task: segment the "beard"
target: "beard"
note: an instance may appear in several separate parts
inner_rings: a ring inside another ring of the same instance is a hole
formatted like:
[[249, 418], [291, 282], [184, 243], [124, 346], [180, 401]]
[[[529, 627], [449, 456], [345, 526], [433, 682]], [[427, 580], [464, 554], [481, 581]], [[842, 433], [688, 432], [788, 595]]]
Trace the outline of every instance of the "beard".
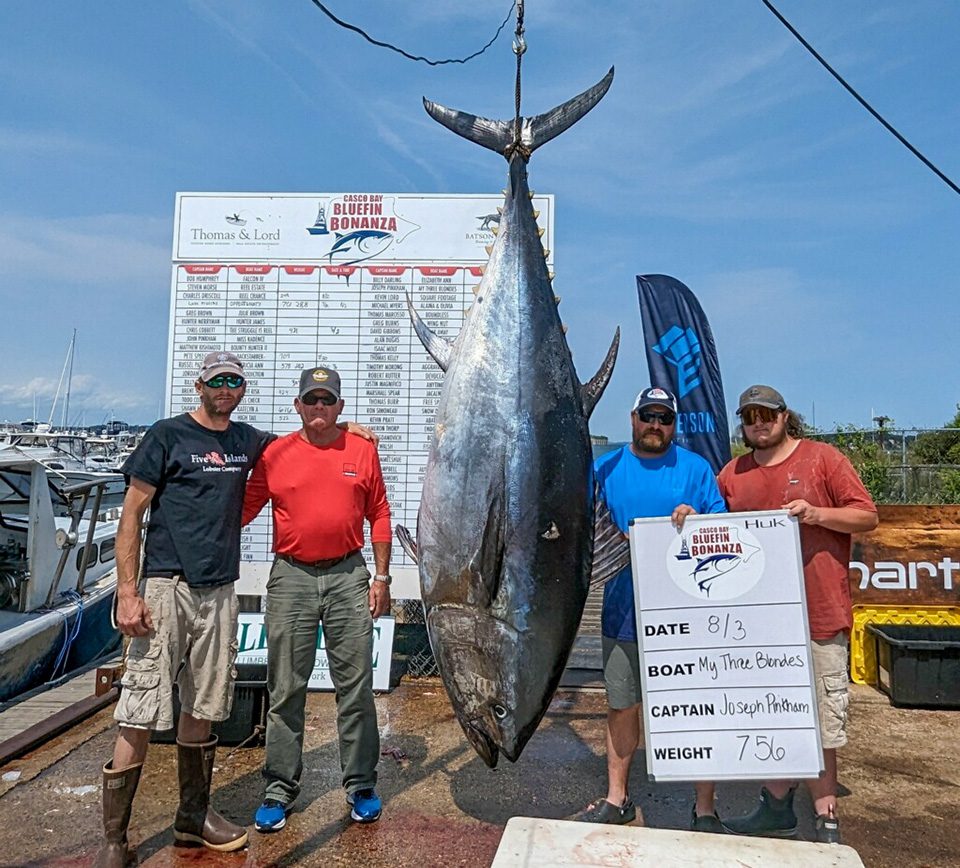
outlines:
[[654, 431], [649, 431], [641, 437], [632, 439], [635, 450], [645, 453], [662, 454], [668, 450], [670, 443], [670, 439], [660, 432]]
[[743, 433], [744, 444], [753, 449], [765, 449], [777, 447], [783, 443], [787, 437], [786, 424], [779, 431], [773, 430], [770, 434], [762, 435], [755, 440], [750, 438], [744, 428]]
[[242, 397], [242, 391], [238, 390], [235, 392], [231, 392], [229, 396], [230, 400], [218, 400], [216, 395], [209, 394], [205, 391], [201, 391], [200, 395], [200, 399], [203, 406], [208, 415], [212, 417], [229, 417], [238, 405]]

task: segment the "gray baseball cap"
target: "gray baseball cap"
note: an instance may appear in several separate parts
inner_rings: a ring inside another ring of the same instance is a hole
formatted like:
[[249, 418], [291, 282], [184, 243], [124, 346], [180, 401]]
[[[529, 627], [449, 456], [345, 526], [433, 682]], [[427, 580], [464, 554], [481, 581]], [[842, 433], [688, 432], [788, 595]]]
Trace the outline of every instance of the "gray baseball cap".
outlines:
[[310, 392], [321, 389], [328, 391], [339, 400], [341, 396], [340, 391], [341, 387], [339, 374], [335, 370], [324, 367], [316, 367], [303, 370], [300, 378], [299, 397], [301, 399]]
[[736, 412], [739, 416], [744, 408], [751, 405], [759, 406], [777, 410], [786, 410], [786, 403], [782, 395], [776, 390], [769, 386], [763, 385], [754, 385], [749, 387], [740, 395], [739, 406]]
[[226, 351], [214, 351], [206, 355], [199, 370], [198, 378], [204, 382], [220, 374], [232, 374], [244, 376], [243, 362], [234, 354]]

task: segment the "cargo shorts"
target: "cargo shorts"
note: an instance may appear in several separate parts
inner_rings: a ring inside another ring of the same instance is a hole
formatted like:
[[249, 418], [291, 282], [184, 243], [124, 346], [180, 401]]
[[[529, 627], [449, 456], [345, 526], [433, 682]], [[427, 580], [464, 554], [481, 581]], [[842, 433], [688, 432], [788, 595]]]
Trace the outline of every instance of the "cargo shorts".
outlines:
[[849, 656], [847, 633], [841, 632], [826, 640], [811, 639], [811, 646], [818, 706], [822, 748], [833, 749], [843, 747], [847, 742], [846, 731], [849, 705], [848, 674], [847, 668]]
[[641, 703], [642, 698], [638, 643], [624, 641], [602, 636], [603, 673], [609, 708], [616, 710], [623, 710]]
[[177, 683], [182, 711], [198, 719], [214, 722], [227, 719], [231, 711], [236, 677], [235, 660], [238, 651], [237, 630], [239, 606], [233, 583], [207, 588], [190, 587], [181, 575], [172, 578], [148, 577], [143, 582], [142, 594], [153, 621], [154, 628], [148, 636], [132, 638], [127, 649], [121, 695], [113, 715], [120, 725], [134, 728], [165, 730], [174, 728], [172, 684]]

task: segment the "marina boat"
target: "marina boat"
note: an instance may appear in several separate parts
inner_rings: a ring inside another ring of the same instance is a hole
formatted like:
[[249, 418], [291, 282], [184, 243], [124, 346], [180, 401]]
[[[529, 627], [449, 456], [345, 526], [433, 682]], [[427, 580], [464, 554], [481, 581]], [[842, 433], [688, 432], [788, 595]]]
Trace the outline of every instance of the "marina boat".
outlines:
[[0, 703], [89, 663], [119, 647], [120, 635], [110, 622], [116, 582], [115, 540], [120, 508], [103, 508], [104, 489], [122, 477], [99, 475], [67, 485], [52, 481], [46, 465], [17, 450], [1, 449], [0, 454]]
[[103, 491], [103, 506], [119, 506], [122, 502], [124, 491], [124, 479], [116, 472], [128, 453], [122, 453], [119, 448], [108, 448], [105, 438], [94, 439], [78, 434], [55, 432], [21, 432], [8, 435], [6, 442], [0, 443], [0, 463], [12, 456], [18, 456], [41, 463], [48, 472], [51, 484], [66, 488], [81, 482], [103, 480], [106, 484]]

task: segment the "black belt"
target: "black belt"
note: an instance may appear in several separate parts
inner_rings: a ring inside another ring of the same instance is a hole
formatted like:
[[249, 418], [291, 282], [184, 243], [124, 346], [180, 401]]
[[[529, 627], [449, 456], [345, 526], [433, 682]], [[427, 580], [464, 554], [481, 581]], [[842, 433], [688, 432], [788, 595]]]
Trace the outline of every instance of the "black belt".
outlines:
[[160, 578], [171, 579], [179, 577], [183, 575], [183, 571], [161, 570], [148, 570], [143, 573], [146, 578]]
[[328, 569], [341, 563], [357, 553], [359, 553], [360, 549], [356, 549], [341, 556], [327, 559], [322, 559], [312, 562], [308, 562], [302, 561], [290, 555], [282, 553], [277, 553], [277, 558], [298, 567], [316, 569]]

